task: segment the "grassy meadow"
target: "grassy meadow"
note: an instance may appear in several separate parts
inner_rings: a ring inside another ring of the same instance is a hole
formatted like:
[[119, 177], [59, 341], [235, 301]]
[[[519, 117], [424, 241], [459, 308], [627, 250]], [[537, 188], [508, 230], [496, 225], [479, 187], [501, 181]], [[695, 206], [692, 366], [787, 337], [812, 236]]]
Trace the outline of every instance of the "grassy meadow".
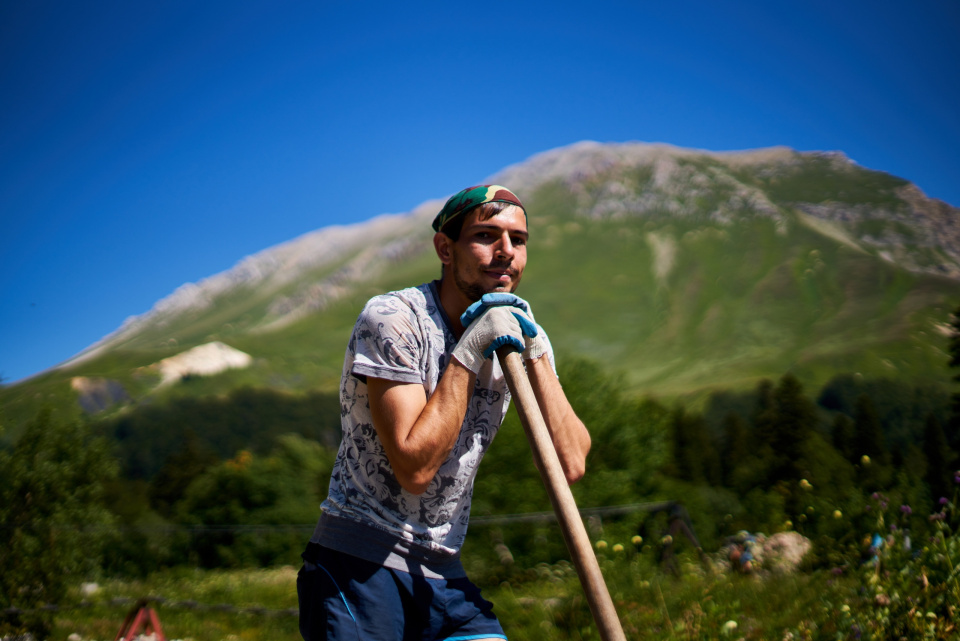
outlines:
[[[959, 524], [952, 503], [937, 513], [945, 515], [936, 535], [908, 550], [904, 534], [894, 532], [876, 558], [856, 559], [836, 568], [780, 573], [762, 567], [749, 576], [730, 572], [721, 555], [711, 555], [704, 565], [688, 546], [680, 546], [676, 572], [667, 572], [656, 562], [663, 543], [620, 539], [616, 533], [594, 540], [597, 556], [628, 640], [711, 639], [954, 639], [960, 635], [960, 540], [948, 524]], [[52, 638], [65, 639], [73, 633], [88, 641], [114, 637], [134, 599], [162, 597], [153, 603], [168, 639], [271, 641], [300, 639], [297, 627], [296, 567], [284, 566], [264, 569], [216, 570], [170, 569], [139, 580], [104, 580], [95, 595], [83, 596], [78, 588], [71, 591], [72, 604], [56, 615]], [[526, 565], [511, 563], [496, 567], [468, 553], [477, 541], [468, 539], [464, 561], [494, 607], [511, 641], [548, 639], [585, 641], [600, 639], [572, 564], [565, 560]], [[893, 510], [885, 517], [898, 519]], [[548, 536], [560, 537], [554, 529]]]

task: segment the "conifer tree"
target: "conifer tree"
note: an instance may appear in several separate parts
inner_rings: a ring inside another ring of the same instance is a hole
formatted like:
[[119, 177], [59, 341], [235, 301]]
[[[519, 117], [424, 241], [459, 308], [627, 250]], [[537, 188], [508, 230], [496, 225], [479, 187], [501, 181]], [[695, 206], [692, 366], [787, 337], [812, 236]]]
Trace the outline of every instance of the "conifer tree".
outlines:
[[835, 418], [832, 426], [831, 433], [833, 446], [844, 459], [854, 464], [859, 457], [855, 450], [855, 425], [853, 420], [845, 414], [840, 413]]
[[747, 427], [741, 416], [735, 412], [731, 411], [725, 415], [722, 425], [723, 439], [722, 471], [724, 486], [733, 487], [734, 483], [734, 473], [746, 462], [749, 455], [749, 445]]
[[751, 416], [751, 421], [753, 441], [752, 462], [754, 466], [753, 478], [755, 482], [767, 487], [773, 485], [776, 481], [778, 462], [778, 458], [775, 451], [775, 444], [777, 429], [777, 418], [774, 400], [774, 383], [768, 379], [764, 379], [758, 383], [756, 390], [756, 405]]
[[774, 402], [774, 383], [767, 378], [758, 383], [756, 394], [757, 402], [752, 418], [753, 427], [758, 449], [773, 448], [777, 429]]
[[777, 426], [773, 443], [776, 455], [775, 480], [798, 481], [803, 475], [805, 450], [804, 446], [815, 428], [817, 418], [814, 403], [804, 395], [802, 383], [792, 374], [788, 373], [781, 378], [774, 392], [774, 414]]
[[[953, 377], [954, 382], [960, 383], [960, 305], [951, 316], [950, 326], [951, 330], [948, 346], [948, 353], [950, 357], [948, 364], [950, 368], [958, 370]], [[951, 413], [946, 432], [947, 441], [954, 448], [960, 451], [960, 390], [956, 390], [952, 396]]]
[[855, 456], [860, 457], [866, 455], [874, 462], [881, 464], [887, 464], [889, 455], [886, 445], [882, 427], [872, 401], [868, 395], [862, 394], [856, 399], [854, 411]]
[[681, 407], [675, 410], [672, 419], [673, 430], [674, 462], [677, 477], [695, 483], [707, 483], [718, 484], [721, 480], [720, 463], [717, 450], [711, 441], [706, 421], [698, 414], [689, 414]]
[[933, 413], [929, 413], [925, 423], [923, 450], [927, 463], [926, 480], [931, 492], [931, 496], [935, 501], [940, 497], [949, 496], [952, 474], [950, 466], [955, 456], [948, 445], [942, 426]]

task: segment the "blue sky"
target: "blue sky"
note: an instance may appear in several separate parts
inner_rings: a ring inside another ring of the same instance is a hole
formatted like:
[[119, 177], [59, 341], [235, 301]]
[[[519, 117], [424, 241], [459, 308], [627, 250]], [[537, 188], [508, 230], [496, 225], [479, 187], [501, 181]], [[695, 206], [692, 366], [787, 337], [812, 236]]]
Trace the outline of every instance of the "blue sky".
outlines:
[[541, 151], [585, 140], [662, 142], [701, 149], [730, 150], [785, 145], [801, 150], [840, 150], [862, 165], [913, 180], [928, 194], [960, 207], [960, 4], [953, 0], [897, 2], [565, 2], [407, 3], [288, 2], [31, 2], [0, 2], [0, 374], [8, 383], [40, 371], [73, 356], [177, 288], [228, 268], [245, 256], [323, 226], [408, 210], [427, 199], [443, 197]]

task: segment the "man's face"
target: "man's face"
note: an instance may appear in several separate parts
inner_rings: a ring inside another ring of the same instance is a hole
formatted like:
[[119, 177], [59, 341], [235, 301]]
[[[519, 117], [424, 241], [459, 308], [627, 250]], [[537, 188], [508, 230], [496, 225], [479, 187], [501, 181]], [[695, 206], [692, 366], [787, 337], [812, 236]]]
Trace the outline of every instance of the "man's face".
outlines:
[[480, 219], [480, 207], [467, 213], [459, 239], [451, 244], [449, 268], [458, 290], [471, 302], [478, 300], [486, 293], [497, 292], [514, 292], [519, 285], [527, 259], [527, 242], [528, 236], [526, 218], [522, 208], [510, 206], [485, 220]]

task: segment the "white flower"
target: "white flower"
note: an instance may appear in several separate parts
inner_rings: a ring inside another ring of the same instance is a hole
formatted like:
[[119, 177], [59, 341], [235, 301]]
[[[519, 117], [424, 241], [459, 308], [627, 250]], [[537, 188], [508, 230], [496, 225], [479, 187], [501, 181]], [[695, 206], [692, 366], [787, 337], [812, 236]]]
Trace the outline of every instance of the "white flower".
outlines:
[[723, 624], [721, 629], [722, 633], [726, 635], [732, 634], [736, 630], [738, 626], [737, 622], [733, 620], [730, 620]]

